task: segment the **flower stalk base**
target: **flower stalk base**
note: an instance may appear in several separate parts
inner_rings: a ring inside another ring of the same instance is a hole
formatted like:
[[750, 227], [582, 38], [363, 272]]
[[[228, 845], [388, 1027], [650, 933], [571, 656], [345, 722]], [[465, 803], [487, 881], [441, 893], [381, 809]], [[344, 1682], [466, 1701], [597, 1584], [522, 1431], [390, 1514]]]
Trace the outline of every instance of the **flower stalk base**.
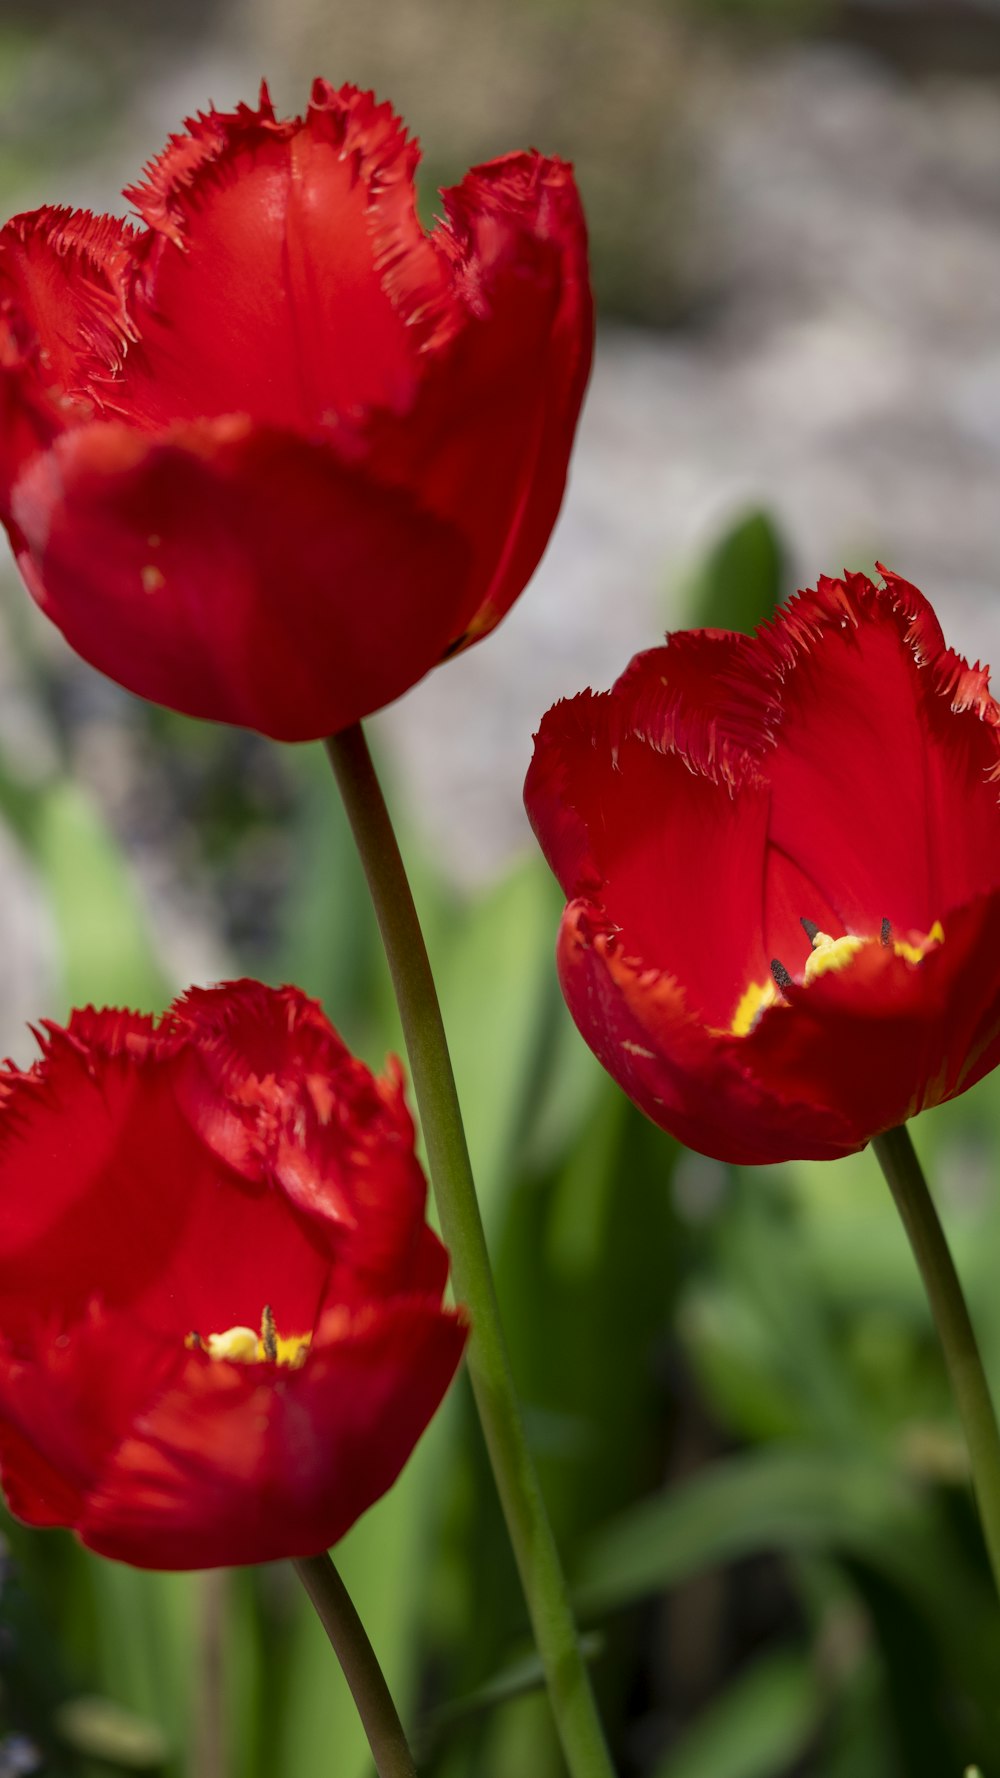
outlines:
[[326, 1554], [293, 1560], [293, 1565], [321, 1621], [346, 1678], [370, 1746], [379, 1778], [417, 1778], [416, 1767], [386, 1681], [359, 1615], [331, 1558]]
[[1000, 1432], [972, 1325], [955, 1265], [918, 1159], [905, 1125], [873, 1138], [872, 1145], [896, 1203], [919, 1268], [940, 1339], [955, 1401], [966, 1439], [981, 1522], [998, 1595], [1000, 1591]]
[[469, 1374], [497, 1488], [516, 1560], [559, 1736], [572, 1778], [614, 1778], [576, 1629], [565, 1582], [517, 1402], [437, 994], [406, 873], [361, 724], [330, 737], [326, 747], [365, 870], [397, 998], [443, 1236], [450, 1251], [455, 1296], [471, 1313], [472, 1331], [468, 1349]]

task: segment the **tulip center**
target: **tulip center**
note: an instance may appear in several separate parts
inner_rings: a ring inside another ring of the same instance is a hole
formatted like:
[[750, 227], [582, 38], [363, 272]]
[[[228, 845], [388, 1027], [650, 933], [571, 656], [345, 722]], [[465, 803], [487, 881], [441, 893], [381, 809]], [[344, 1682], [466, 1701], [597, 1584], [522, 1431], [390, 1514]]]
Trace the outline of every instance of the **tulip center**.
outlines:
[[820, 930], [811, 922], [803, 921], [812, 949], [806, 960], [802, 981], [805, 986], [826, 972], [842, 969], [849, 963], [858, 950], [870, 941], [866, 938], [854, 935], [846, 935], [835, 938]]
[[[874, 942], [874, 936], [846, 934], [836, 938], [820, 930], [814, 922], [804, 918], [801, 923], [812, 946], [801, 976], [801, 986], [808, 986], [823, 974], [845, 968], [863, 947]], [[754, 1030], [765, 1010], [779, 1001], [784, 990], [795, 983], [796, 978], [779, 959], [771, 962], [771, 974], [766, 981], [749, 983], [738, 1004], [730, 1028], [734, 1035], [745, 1036]], [[894, 939], [890, 919], [883, 918], [878, 938], [880, 944], [911, 964], [920, 964], [930, 950], [944, 941], [944, 933], [940, 921], [935, 921], [926, 935], [912, 934], [906, 938]]]
[[204, 1337], [194, 1330], [185, 1337], [185, 1345], [189, 1350], [203, 1350], [210, 1359], [246, 1364], [265, 1362], [299, 1368], [305, 1361], [311, 1338], [311, 1334], [284, 1336], [278, 1333], [270, 1305], [264, 1305], [259, 1333], [247, 1326], [240, 1325]]

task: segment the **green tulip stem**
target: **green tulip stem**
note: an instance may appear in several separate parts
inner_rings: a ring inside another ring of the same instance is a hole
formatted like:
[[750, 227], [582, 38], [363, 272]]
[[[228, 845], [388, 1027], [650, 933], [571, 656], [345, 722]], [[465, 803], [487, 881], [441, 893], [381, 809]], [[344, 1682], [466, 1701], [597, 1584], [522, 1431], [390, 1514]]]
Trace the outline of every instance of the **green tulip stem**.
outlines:
[[516, 1397], [439, 1002], [408, 880], [363, 730], [359, 723], [325, 742], [368, 881], [396, 995], [443, 1236], [450, 1252], [454, 1293], [472, 1316], [467, 1369], [516, 1561], [557, 1728], [571, 1778], [614, 1778], [568, 1596], [568, 1592]]
[[995, 1411], [957, 1271], [918, 1159], [905, 1125], [873, 1138], [872, 1145], [895, 1200], [920, 1271], [943, 1350], [951, 1386], [966, 1439], [980, 1517], [995, 1583], [1000, 1596], [1000, 1439]]
[[379, 1778], [417, 1778], [416, 1767], [382, 1670], [356, 1609], [331, 1558], [326, 1553], [293, 1560], [293, 1565], [318, 1615], [342, 1669], [364, 1727]]

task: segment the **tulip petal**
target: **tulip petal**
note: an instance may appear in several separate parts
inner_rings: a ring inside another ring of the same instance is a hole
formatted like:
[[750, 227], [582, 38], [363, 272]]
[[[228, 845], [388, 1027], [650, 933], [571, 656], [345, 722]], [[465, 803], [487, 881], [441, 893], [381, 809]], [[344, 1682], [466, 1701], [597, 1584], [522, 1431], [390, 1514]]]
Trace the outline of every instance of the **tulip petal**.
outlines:
[[563, 498], [569, 455], [592, 360], [593, 310], [587, 275], [586, 233], [578, 194], [568, 165], [536, 154], [518, 154], [472, 170], [459, 187], [442, 193], [447, 217], [430, 238], [462, 309], [461, 325], [426, 352], [421, 383], [404, 427], [385, 414], [372, 414], [359, 429], [367, 459], [385, 480], [402, 485], [419, 484], [429, 509], [463, 529], [473, 557], [468, 589], [449, 642], [451, 651], [477, 640], [497, 623], [526, 584], [542, 553]]
[[420, 374], [419, 347], [439, 326], [449, 299], [445, 279], [416, 214], [413, 175], [419, 152], [388, 105], [378, 105], [371, 94], [316, 82], [305, 120], [276, 121], [265, 91], [258, 111], [242, 105], [233, 113], [210, 112], [191, 121], [148, 171], [146, 183], [126, 193], [151, 229], [136, 253], [141, 267], [133, 308], [140, 338], [114, 391], [121, 414], [155, 426], [232, 412], [251, 413], [259, 423], [311, 430], [373, 403], [394, 410], [409, 405]]
[[793, 917], [765, 918], [767, 949], [781, 949], [801, 913], [822, 922], [822, 907], [836, 911], [838, 930], [876, 932], [884, 914], [902, 926], [928, 930], [944, 908], [988, 889], [1000, 869], [1000, 830], [993, 777], [1000, 769], [1000, 713], [988, 690], [987, 674], [946, 649], [932, 609], [915, 587], [886, 571], [883, 589], [856, 575], [821, 580], [816, 590], [799, 595], [753, 638], [702, 631], [671, 636], [666, 647], [638, 656], [614, 688], [609, 724], [683, 760], [691, 771], [730, 791], [738, 801], [745, 786], [766, 785], [771, 793], [768, 832], [775, 895], [786, 904], [783, 860], [791, 864], [796, 885], [811, 885], [821, 907], [801, 906]]
[[16, 216], [0, 232], [0, 303], [18, 316], [28, 335], [40, 344], [39, 379], [48, 388], [82, 400], [89, 406], [90, 378], [120, 370], [133, 329], [127, 311], [127, 290], [134, 230], [116, 217], [45, 206], [37, 211]]
[[[477, 553], [488, 581], [457, 642], [464, 647], [484, 636], [503, 617], [530, 578], [546, 546], [562, 501], [571, 447], [591, 367], [594, 319], [588, 272], [586, 230], [579, 197], [569, 165], [533, 154], [510, 156], [473, 170], [458, 188], [443, 195], [463, 277], [474, 294], [474, 317], [456, 351], [453, 373], [476, 394], [466, 446], [467, 456], [449, 490], [451, 502], [426, 494], [434, 510], [442, 512], [477, 509]], [[474, 482], [469, 471], [475, 461], [479, 466]]]
[[140, 1324], [129, 1324], [126, 1333], [112, 1312], [92, 1301], [81, 1320], [67, 1331], [57, 1319], [36, 1314], [31, 1340], [23, 1340], [24, 1358], [12, 1346], [0, 1347], [0, 1474], [10, 1509], [27, 1523], [38, 1525], [75, 1525], [104, 1468], [133, 1418], [182, 1373], [187, 1357], [182, 1345], [156, 1337]]
[[[85, 1500], [85, 1491], [79, 1484], [75, 1485], [69, 1475], [42, 1455], [32, 1437], [22, 1434], [7, 1417], [0, 1419], [0, 1484], [10, 1512], [23, 1523], [39, 1528], [58, 1528], [72, 1524], [78, 1519]], [[9, 1415], [8, 1395], [0, 1373], [0, 1413]]]
[[82, 1540], [100, 1553], [139, 1565], [170, 1569], [227, 1565], [315, 1554], [328, 1547], [391, 1485], [450, 1383], [467, 1335], [462, 1321], [426, 1299], [407, 1298], [356, 1316], [341, 1338], [311, 1353], [302, 1368], [282, 1374], [190, 1355], [183, 1377], [137, 1422], [108, 1465], [78, 1527]]
[[136, 693], [190, 714], [241, 724], [284, 740], [318, 739], [396, 698], [440, 657], [465, 580], [465, 548], [459, 535], [418, 508], [409, 493], [385, 489], [338, 461], [331, 450], [285, 433], [255, 430], [248, 422], [218, 421], [159, 440], [110, 424], [83, 427], [62, 438], [25, 476], [15, 492], [14, 517], [25, 544], [20, 564], [33, 596], [83, 658]]
[[600, 902], [608, 922], [622, 931], [625, 954], [641, 957], [647, 967], [683, 978], [689, 1003], [709, 1024], [729, 1025], [749, 980], [767, 977], [769, 962], [760, 928], [769, 800], [758, 784], [748, 783], [737, 799], [705, 775], [692, 771], [684, 755], [643, 744], [629, 733], [616, 733], [621, 711], [614, 694], [587, 695], [550, 710], [540, 728], [525, 790], [529, 815], [558, 878], [569, 896], [586, 895]]
[[15, 549], [23, 546], [12, 516], [13, 487], [33, 459], [65, 429], [94, 412], [93, 379], [120, 366], [131, 327], [124, 303], [131, 231], [116, 218], [45, 207], [37, 212], [15, 217], [0, 232], [0, 517], [11, 531]]
[[791, 1158], [830, 1159], [863, 1145], [839, 1109], [811, 1098], [808, 1080], [785, 1083], [776, 1075], [764, 1081], [743, 1067], [738, 1045], [726, 1043], [689, 1010], [677, 980], [624, 955], [621, 940], [609, 929], [599, 909], [578, 900], [567, 907], [560, 930], [558, 960], [560, 980], [570, 1013], [600, 1062], [646, 1115], [691, 1148], [725, 1162], [755, 1164]]
[[1000, 1061], [1000, 888], [946, 914], [945, 939], [915, 963], [873, 939], [842, 968], [823, 974], [805, 988], [794, 986], [785, 991], [789, 1005], [772, 1007], [738, 1047], [739, 1056], [761, 1086], [793, 1095], [809, 1091], [848, 1121], [856, 1133], [856, 1145], [971, 1086]]
[[209, 990], [190, 990], [172, 1010], [170, 1028], [187, 1036], [177, 1075], [176, 1096], [207, 1147], [250, 1181], [276, 1184], [300, 1213], [337, 1228], [335, 1289], [388, 1295], [411, 1276], [425, 1226], [426, 1182], [413, 1152], [414, 1128], [404, 1101], [401, 1072], [395, 1063], [385, 1079], [378, 1079], [346, 1049], [317, 1004], [290, 987], [274, 991], [256, 982], [240, 982]]
[[766, 767], [772, 789], [771, 844], [823, 887], [845, 931], [875, 932], [884, 914], [899, 927], [927, 930], [947, 909], [984, 891], [1000, 878], [1000, 824], [994, 775], [1000, 767], [1000, 713], [988, 692], [987, 677], [945, 648], [936, 620], [922, 594], [890, 574], [881, 593], [856, 574], [840, 582], [821, 581], [816, 593], [802, 595], [766, 638], [781, 672], [782, 737]]
[[[41, 1316], [57, 1312], [68, 1325], [81, 1316], [93, 1295], [179, 1341], [191, 1330], [211, 1331], [241, 1323], [256, 1324], [267, 1301], [283, 1324], [308, 1330], [318, 1312], [336, 1253], [337, 1226], [295, 1216], [284, 1193], [259, 1180], [254, 1187], [220, 1164], [198, 1139], [177, 1099], [178, 1058], [153, 1052], [142, 1066], [126, 1053], [111, 1057], [57, 1032], [50, 1039], [43, 1075], [17, 1077], [9, 1083], [0, 1121], [0, 1196], [5, 1206], [0, 1258], [1, 1325], [7, 1337], [21, 1337]], [[33, 1181], [30, 1192], [20, 1186], [26, 1175]], [[220, 1274], [218, 1253], [227, 1255]]]

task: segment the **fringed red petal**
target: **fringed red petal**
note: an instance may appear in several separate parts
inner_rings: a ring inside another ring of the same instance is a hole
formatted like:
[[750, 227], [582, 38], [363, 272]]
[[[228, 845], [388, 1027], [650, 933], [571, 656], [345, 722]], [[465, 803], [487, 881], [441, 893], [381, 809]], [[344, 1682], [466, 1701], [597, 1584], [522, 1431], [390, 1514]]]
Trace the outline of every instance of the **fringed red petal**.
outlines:
[[93, 383], [120, 369], [133, 332], [125, 301], [132, 232], [117, 218], [49, 207], [13, 218], [0, 233], [0, 517], [12, 530], [16, 548], [21, 543], [12, 522], [12, 494], [18, 478], [38, 454], [46, 450], [65, 428], [89, 418], [97, 404]]
[[1000, 1059], [1000, 888], [943, 915], [944, 939], [915, 964], [874, 937], [841, 968], [824, 973], [807, 986], [792, 985], [745, 1038], [731, 1040], [731, 1053], [761, 1085], [793, 1095], [809, 1091], [852, 1125], [857, 1145], [969, 1087]]
[[240, 421], [215, 421], [161, 439], [109, 424], [80, 428], [64, 438], [23, 477], [15, 493], [14, 516], [31, 564], [33, 595], [85, 659], [138, 694], [193, 715], [247, 726], [284, 740], [316, 740], [396, 698], [441, 658], [469, 572], [463, 535], [419, 507], [408, 490], [381, 487], [316, 443]]
[[265, 93], [260, 109], [200, 115], [152, 167], [145, 185], [129, 193], [151, 228], [136, 250], [139, 275], [133, 305], [141, 337], [109, 398], [123, 418], [155, 426], [236, 412], [310, 432], [335, 429], [372, 405], [396, 411], [409, 407], [420, 379], [420, 351], [449, 334], [456, 307], [442, 266], [417, 218], [413, 174], [419, 151], [389, 107], [350, 86], [337, 91], [318, 81], [305, 119], [276, 121]]
[[39, 346], [38, 375], [45, 386], [89, 403], [94, 376], [119, 372], [135, 331], [127, 310], [128, 283], [135, 232], [118, 218], [65, 208], [47, 207], [14, 217], [0, 233], [0, 302], [10, 304]]
[[[450, 263], [455, 289], [469, 315], [448, 362], [443, 354], [437, 400], [429, 377], [415, 421], [414, 442], [427, 453], [427, 499], [435, 511], [466, 517], [476, 566], [461, 630], [452, 638], [452, 650], [476, 642], [499, 622], [530, 578], [546, 546], [564, 494], [570, 452], [591, 366], [595, 318], [588, 274], [586, 225], [570, 166], [534, 153], [509, 156], [472, 170], [461, 185], [443, 193], [447, 219], [431, 239]], [[462, 417], [453, 442], [447, 441], [447, 415]], [[470, 391], [463, 407], [459, 391]]]
[[262, 1375], [252, 1366], [213, 1362], [193, 1353], [178, 1384], [141, 1417], [105, 1469], [77, 1527], [84, 1542], [100, 1553], [141, 1566], [174, 1569], [226, 1566], [314, 1554], [329, 1547], [391, 1485], [442, 1398], [460, 1358], [468, 1330], [460, 1319], [426, 1298], [407, 1298], [353, 1317], [339, 1337], [317, 1347], [300, 1370]]
[[141, 180], [123, 190], [123, 195], [150, 229], [184, 248], [186, 215], [201, 180], [217, 174], [223, 162], [243, 151], [252, 152], [264, 136], [286, 138], [298, 125], [298, 119], [279, 124], [275, 117], [266, 83], [262, 81], [257, 109], [241, 102], [232, 113], [217, 112], [214, 108], [186, 120], [184, 132], [171, 135], [164, 150], [147, 164]]
[[784, 1091], [779, 1082], [758, 1080], [735, 1049], [691, 1010], [678, 980], [629, 956], [626, 936], [610, 928], [601, 910], [578, 900], [567, 907], [560, 930], [558, 960], [561, 985], [574, 1021], [602, 1064], [650, 1119], [693, 1149], [723, 1161], [750, 1165], [796, 1158], [831, 1159], [862, 1146], [846, 1117], [805, 1092]]

